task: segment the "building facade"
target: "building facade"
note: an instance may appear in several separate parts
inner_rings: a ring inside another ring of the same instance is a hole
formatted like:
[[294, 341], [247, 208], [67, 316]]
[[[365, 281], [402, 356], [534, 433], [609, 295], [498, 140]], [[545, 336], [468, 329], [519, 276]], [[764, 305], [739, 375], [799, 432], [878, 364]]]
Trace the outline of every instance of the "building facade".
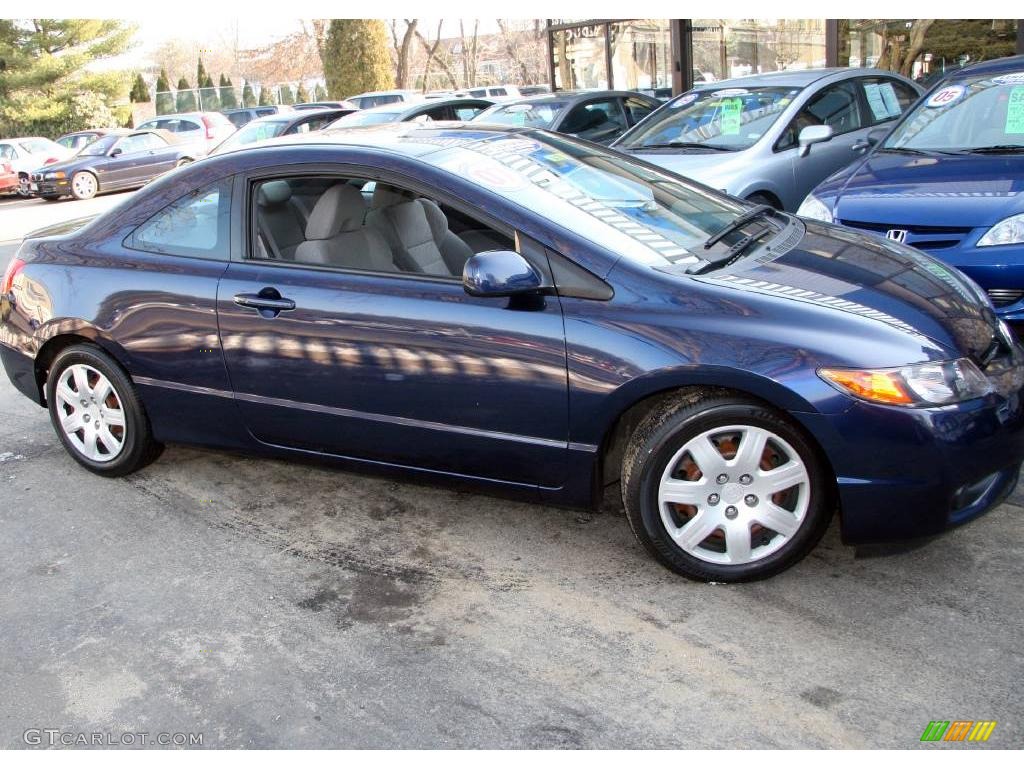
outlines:
[[553, 89], [608, 88], [654, 91], [660, 95], [679, 94], [696, 84], [785, 69], [837, 66], [875, 67], [895, 71], [925, 82], [966, 63], [1024, 53], [1024, 21], [1011, 19], [873, 19], [607, 19], [585, 20], [549, 19], [547, 25], [550, 79]]

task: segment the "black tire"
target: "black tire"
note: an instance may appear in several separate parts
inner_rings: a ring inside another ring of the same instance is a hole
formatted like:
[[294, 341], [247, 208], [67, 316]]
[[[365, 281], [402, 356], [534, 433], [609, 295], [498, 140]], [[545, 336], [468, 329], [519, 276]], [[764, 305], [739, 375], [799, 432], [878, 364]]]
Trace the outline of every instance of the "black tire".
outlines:
[[49, 202], [59, 201], [62, 197], [62, 195], [41, 195], [42, 199]]
[[[114, 359], [94, 345], [84, 343], [69, 347], [58, 354], [51, 366], [46, 383], [46, 396], [51, 422], [59, 438], [67, 451], [77, 462], [90, 471], [105, 477], [120, 477], [131, 473], [147, 465], [157, 458], [164, 447], [153, 439], [150, 424], [143, 405], [131, 380]], [[71, 442], [61, 425], [62, 411], [55, 392], [61, 376], [67, 369], [76, 364], [85, 364], [104, 375], [112, 385], [123, 410], [125, 419], [122, 448], [116, 457], [107, 461], [95, 461], [86, 456]]]
[[[753, 581], [774, 575], [797, 563], [818, 543], [828, 526], [835, 507], [833, 479], [818, 452], [805, 435], [781, 414], [759, 402], [724, 391], [694, 390], [680, 393], [667, 399], [644, 419], [631, 436], [623, 457], [622, 476], [622, 495], [627, 518], [636, 537], [659, 562], [679, 574], [700, 581], [731, 582]], [[727, 425], [748, 425], [770, 430], [793, 448], [806, 468], [809, 481], [809, 496], [807, 512], [796, 533], [776, 551], [752, 562], [740, 565], [711, 563], [688, 553], [671, 538], [662, 521], [658, 503], [658, 488], [668, 463], [687, 442], [708, 430]]]
[[25, 173], [21, 173], [19, 176], [19, 185], [17, 189], [17, 193], [19, 197], [27, 199], [33, 197], [30, 188], [30, 180], [29, 175]]
[[[79, 171], [72, 175], [70, 187], [72, 196], [78, 200], [84, 200], [94, 198], [98, 191], [98, 181], [94, 175], [87, 171]], [[91, 186], [87, 192], [79, 191], [76, 187], [75, 180], [80, 177], [89, 177], [92, 181]]]
[[188, 165], [192, 162], [192, 158], [182, 158], [177, 161], [174, 168], [179, 168], [184, 167]]

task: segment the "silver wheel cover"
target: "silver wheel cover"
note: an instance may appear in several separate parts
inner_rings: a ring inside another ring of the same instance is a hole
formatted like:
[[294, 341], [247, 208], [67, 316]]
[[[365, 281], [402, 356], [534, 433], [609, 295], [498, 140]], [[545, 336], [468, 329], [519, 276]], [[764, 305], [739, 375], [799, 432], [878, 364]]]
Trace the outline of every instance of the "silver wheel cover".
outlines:
[[662, 475], [658, 490], [658, 505], [662, 524], [675, 543], [688, 554], [706, 562], [725, 565], [741, 565], [757, 561], [776, 552], [794, 537], [805, 521], [810, 499], [810, 482], [807, 469], [796, 451], [778, 435], [769, 430], [749, 425], [731, 425], [709, 430], [689, 440], [671, 459]]
[[55, 389], [55, 401], [60, 427], [71, 444], [78, 453], [94, 462], [106, 463], [116, 458], [122, 452], [126, 435], [126, 417], [119, 395], [110, 381], [96, 369], [86, 364], [73, 364], [61, 373]]

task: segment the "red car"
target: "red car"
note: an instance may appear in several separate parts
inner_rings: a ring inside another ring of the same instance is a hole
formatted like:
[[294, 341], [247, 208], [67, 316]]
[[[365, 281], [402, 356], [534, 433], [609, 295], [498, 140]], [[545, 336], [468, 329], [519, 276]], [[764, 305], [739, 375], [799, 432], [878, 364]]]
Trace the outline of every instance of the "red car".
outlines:
[[18, 174], [14, 170], [9, 162], [0, 162], [0, 193], [7, 193], [17, 191], [19, 184]]

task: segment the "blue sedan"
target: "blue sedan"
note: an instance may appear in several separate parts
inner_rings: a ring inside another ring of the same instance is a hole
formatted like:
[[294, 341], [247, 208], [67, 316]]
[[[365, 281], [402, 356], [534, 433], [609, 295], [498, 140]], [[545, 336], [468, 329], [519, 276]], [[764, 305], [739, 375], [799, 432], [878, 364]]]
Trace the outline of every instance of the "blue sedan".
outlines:
[[1014, 325], [1024, 321], [1024, 55], [965, 67], [939, 82], [887, 136], [885, 130], [868, 138], [876, 146], [865, 158], [828, 178], [811, 193], [798, 212], [802, 215], [839, 223], [916, 247], [960, 269], [987, 290], [1000, 316]]
[[973, 281], [911, 248], [730, 198], [657, 167], [569, 137], [533, 129], [406, 123], [289, 137], [207, 159], [148, 186], [131, 201], [89, 223], [36, 233], [25, 241], [0, 284], [0, 356], [14, 386], [48, 411], [57, 436], [76, 463], [102, 476], [119, 477], [147, 465], [167, 442], [192, 443], [386, 472], [567, 506], [595, 506], [608, 486], [619, 482], [628, 523], [651, 555], [680, 574], [702, 580], [737, 581], [768, 577], [795, 563], [815, 546], [838, 508], [845, 540], [852, 543], [934, 534], [985, 513], [1013, 490], [1024, 451], [1024, 358]]

